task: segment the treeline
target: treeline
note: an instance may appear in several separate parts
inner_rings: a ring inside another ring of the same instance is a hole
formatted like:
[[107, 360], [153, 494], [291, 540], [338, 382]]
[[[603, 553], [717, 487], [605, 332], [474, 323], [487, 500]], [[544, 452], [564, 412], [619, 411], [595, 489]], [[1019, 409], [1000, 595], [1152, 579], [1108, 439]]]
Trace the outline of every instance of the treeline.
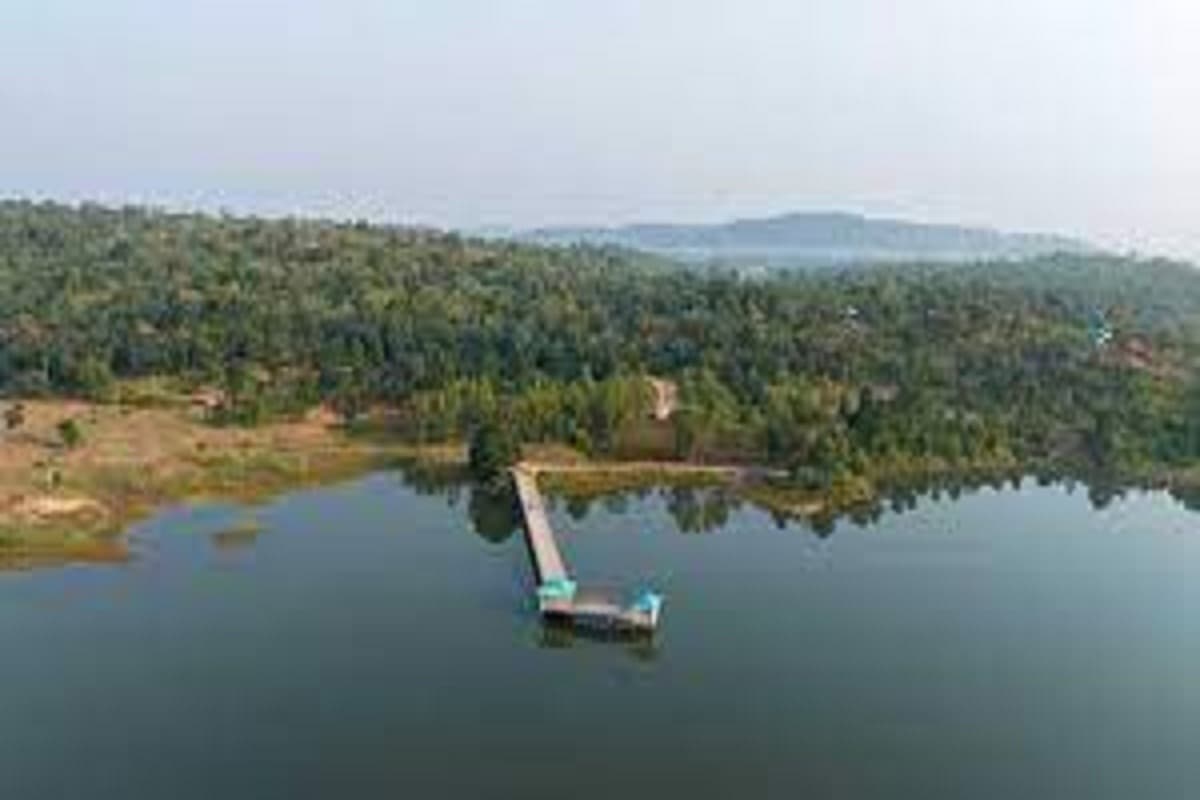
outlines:
[[[499, 422], [527, 441], [562, 441], [592, 452], [666, 451], [688, 459], [765, 461], [790, 467], [806, 482], [823, 483], [888, 465], [895, 470], [941, 464], [1041, 464], [1139, 472], [1190, 465], [1200, 458], [1200, 394], [1196, 382], [1200, 335], [1200, 275], [1187, 265], [1101, 256], [1062, 256], [1018, 264], [908, 265], [744, 279], [736, 274], [698, 274], [622, 251], [588, 248], [553, 249], [473, 240], [435, 231], [302, 220], [268, 220], [13, 202], [0, 203], [0, 392], [12, 396], [74, 395], [105, 399], [128, 380], [161, 375], [217, 392], [216, 420], [250, 424], [325, 402], [351, 419], [374, 407], [388, 407], [397, 430], [416, 441], [460, 440], [483, 421]], [[680, 407], [669, 425], [650, 424], [646, 375], [667, 377], [680, 385]]]

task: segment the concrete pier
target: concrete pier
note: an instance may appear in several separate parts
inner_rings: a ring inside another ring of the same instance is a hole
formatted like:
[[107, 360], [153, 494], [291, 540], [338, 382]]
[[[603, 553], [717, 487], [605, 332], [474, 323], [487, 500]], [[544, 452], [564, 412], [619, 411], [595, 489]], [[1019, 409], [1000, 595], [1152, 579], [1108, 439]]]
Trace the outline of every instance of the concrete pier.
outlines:
[[580, 588], [571, 577], [560, 551], [537, 482], [536, 472], [518, 465], [511, 472], [520, 505], [526, 539], [538, 585], [539, 610], [543, 617], [575, 624], [618, 629], [637, 632], [653, 632], [657, 626], [662, 599], [652, 592], [644, 592], [627, 605], [612, 593], [594, 589]]

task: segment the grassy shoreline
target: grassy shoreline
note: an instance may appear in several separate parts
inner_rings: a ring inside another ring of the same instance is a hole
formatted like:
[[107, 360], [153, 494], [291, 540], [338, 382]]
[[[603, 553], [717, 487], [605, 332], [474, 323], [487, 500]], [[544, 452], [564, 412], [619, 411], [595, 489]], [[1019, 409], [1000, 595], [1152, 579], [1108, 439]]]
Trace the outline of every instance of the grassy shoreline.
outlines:
[[[416, 464], [465, 470], [466, 450], [460, 445], [417, 446], [390, 439], [381, 430], [348, 430], [327, 413], [316, 410], [302, 419], [250, 429], [212, 427], [193, 409], [104, 406], [68, 401], [28, 401], [26, 425], [0, 439], [0, 570], [83, 562], [119, 562], [128, 558], [123, 533], [134, 523], [169, 505], [217, 500], [256, 502], [293, 490], [326, 484], [377, 470]], [[582, 500], [660, 487], [703, 489], [718, 488], [777, 515], [827, 524], [838, 516], [876, 505], [891, 493], [942, 481], [995, 482], [1038, 472], [1010, 457], [970, 463], [885, 461], [873, 465], [869, 475], [842, 475], [823, 487], [799, 488], [783, 474], [748, 465], [716, 467], [685, 463], [593, 461], [563, 447], [535, 445], [526, 452], [546, 492]], [[1200, 492], [1200, 468], [1176, 471], [1150, 470], [1114, 481], [1113, 486], [1166, 489], [1183, 494]], [[55, 433], [66, 418], [78, 421], [83, 440], [75, 447], [67, 447]]]
[[[324, 484], [418, 460], [429, 462], [458, 462], [464, 458], [460, 447], [420, 447], [349, 433], [327, 415], [316, 412], [303, 419], [250, 429], [212, 427], [191, 409], [103, 406], [67, 401], [26, 401], [27, 424], [0, 439], [0, 568], [22, 568], [78, 562], [118, 562], [128, 558], [123, 534], [130, 526], [169, 505], [217, 500], [258, 501], [295, 489]], [[84, 435], [77, 447], [67, 447], [54, 433], [63, 419], [75, 419]]]

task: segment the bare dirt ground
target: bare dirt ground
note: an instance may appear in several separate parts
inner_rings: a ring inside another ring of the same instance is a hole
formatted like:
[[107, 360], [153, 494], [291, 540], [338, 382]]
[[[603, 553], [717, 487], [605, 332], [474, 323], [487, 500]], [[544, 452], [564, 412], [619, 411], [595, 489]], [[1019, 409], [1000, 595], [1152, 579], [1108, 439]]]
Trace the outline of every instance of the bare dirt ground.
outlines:
[[654, 395], [653, 416], [655, 420], [662, 422], [669, 420], [678, 409], [678, 397], [679, 393], [677, 384], [671, 381], [657, 378], [649, 379]]

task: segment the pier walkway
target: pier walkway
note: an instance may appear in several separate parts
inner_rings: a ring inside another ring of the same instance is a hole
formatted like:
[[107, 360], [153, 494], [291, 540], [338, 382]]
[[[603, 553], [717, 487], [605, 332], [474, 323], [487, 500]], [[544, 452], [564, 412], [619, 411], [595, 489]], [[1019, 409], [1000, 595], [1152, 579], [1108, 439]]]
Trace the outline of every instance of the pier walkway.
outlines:
[[643, 592], [629, 604], [623, 604], [614, 593], [595, 589], [581, 589], [571, 577], [557, 544], [537, 482], [537, 470], [519, 465], [510, 470], [520, 505], [526, 539], [538, 585], [539, 610], [544, 618], [575, 624], [604, 627], [633, 632], [652, 632], [657, 626], [662, 598], [651, 592]]

